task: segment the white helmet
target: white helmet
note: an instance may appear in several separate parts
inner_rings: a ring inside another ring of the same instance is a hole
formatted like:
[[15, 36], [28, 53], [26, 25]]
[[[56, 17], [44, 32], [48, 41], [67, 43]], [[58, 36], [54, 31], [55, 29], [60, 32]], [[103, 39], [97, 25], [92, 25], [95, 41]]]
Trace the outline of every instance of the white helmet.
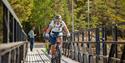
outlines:
[[62, 19], [61, 15], [57, 15], [56, 17], [55, 15], [55, 19]]

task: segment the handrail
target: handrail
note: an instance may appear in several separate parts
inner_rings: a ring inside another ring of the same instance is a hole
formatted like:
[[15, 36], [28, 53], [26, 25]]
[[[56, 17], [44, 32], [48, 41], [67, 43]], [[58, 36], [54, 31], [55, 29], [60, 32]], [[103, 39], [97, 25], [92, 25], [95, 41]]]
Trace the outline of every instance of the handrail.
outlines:
[[12, 50], [21, 46], [22, 45], [28, 43], [26, 42], [16, 42], [12, 43], [9, 43], [5, 44], [7, 43], [1, 44], [0, 45], [0, 56], [3, 55], [9, 51], [10, 51], [10, 48]]
[[[94, 61], [96, 61], [96, 63], [101, 63], [98, 61], [102, 61], [104, 63], [110, 63], [117, 62], [115, 63], [119, 62], [122, 63], [122, 62], [124, 63], [125, 61], [125, 57], [124, 59], [125, 53], [124, 54], [125, 50], [125, 40], [118, 40], [119, 37], [118, 34], [119, 31], [117, 30], [122, 29], [117, 26], [120, 26], [125, 25], [125, 22], [121, 22], [123, 23], [120, 23], [108, 25], [101, 26], [96, 28], [92, 28], [87, 30], [77, 31], [78, 32], [71, 32], [71, 34], [73, 33], [73, 36], [76, 38], [73, 38], [74, 42], [73, 40], [72, 42], [72, 37], [65, 37], [64, 35], [63, 39], [64, 37], [63, 44], [63, 53], [64, 55], [80, 62], [81, 63], [88, 63]], [[107, 29], [105, 28], [109, 27], [110, 26], [111, 28], [107, 33]], [[110, 30], [110, 32], [111, 38], [109, 38], [107, 34], [109, 33]], [[90, 33], [91, 31], [92, 33], [92, 34]]]
[[11, 63], [9, 62], [14, 63], [21, 63], [21, 60], [22, 62], [25, 58], [27, 53], [28, 46], [28, 42], [27, 41], [23, 41], [21, 42], [7, 43], [8, 44], [3, 43], [5, 44], [0, 44], [0, 61], [1, 59], [0, 63]]
[[[117, 44], [125, 44], [125, 41], [103, 41], [107, 44], [112, 44], [113, 42], [117, 42]], [[73, 42], [74, 41], [68, 43], [86, 43], [91, 42], [92, 43], [96, 43], [96, 41], [75, 41]], [[62, 41], [65, 42], [69, 42], [67, 41]], [[102, 41], [99, 42], [102, 43]]]

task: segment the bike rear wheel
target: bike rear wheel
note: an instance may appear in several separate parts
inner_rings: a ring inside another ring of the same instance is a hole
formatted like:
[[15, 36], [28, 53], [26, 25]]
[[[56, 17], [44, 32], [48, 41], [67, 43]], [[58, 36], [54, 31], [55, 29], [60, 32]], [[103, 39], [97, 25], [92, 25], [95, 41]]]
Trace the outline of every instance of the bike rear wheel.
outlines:
[[56, 49], [57, 47], [56, 55], [57, 53], [56, 57], [56, 61], [57, 63], [61, 63], [61, 51], [57, 45]]
[[51, 63], [61, 63], [61, 51], [57, 45], [56, 49], [56, 53], [54, 58], [53, 56], [51, 59]]

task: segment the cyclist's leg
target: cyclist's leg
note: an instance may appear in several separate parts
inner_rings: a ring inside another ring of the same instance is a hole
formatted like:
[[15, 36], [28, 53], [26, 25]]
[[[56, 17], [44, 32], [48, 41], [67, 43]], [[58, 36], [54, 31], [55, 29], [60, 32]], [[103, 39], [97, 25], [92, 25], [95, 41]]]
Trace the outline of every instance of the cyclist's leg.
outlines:
[[49, 42], [48, 50], [48, 54], [50, 54], [50, 52], [51, 44]]
[[57, 40], [57, 44], [59, 47], [61, 51], [62, 48], [62, 37], [58, 37]]
[[56, 49], [55, 44], [51, 44], [51, 49], [50, 47], [51, 52], [51, 55], [54, 56], [56, 52]]
[[57, 37], [57, 40], [56, 45], [57, 43], [56, 50], [57, 53], [56, 62], [59, 63], [61, 62], [61, 55], [62, 57], [61, 51], [62, 45], [61, 47], [62, 43], [62, 37]]
[[56, 44], [51, 44], [51, 49], [50, 47], [51, 51], [51, 53], [53, 57], [56, 53], [56, 45], [58, 45], [60, 50], [61, 46], [62, 42], [61, 43], [62, 38], [61, 37], [57, 37], [56, 40]]
[[62, 37], [57, 37], [57, 44], [60, 45], [62, 44]]
[[[61, 50], [62, 52], [62, 37], [58, 37], [57, 40], [57, 44], [60, 50], [60, 53], [62, 53]], [[62, 54], [60, 54], [60, 55], [61, 55]]]

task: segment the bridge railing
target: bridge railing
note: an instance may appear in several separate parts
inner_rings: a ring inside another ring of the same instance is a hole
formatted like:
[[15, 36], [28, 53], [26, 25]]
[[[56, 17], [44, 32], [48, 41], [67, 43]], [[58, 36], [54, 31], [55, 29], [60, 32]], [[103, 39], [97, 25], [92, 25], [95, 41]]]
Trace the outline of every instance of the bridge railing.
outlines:
[[14, 42], [14, 43], [0, 44], [0, 63], [21, 63], [22, 60], [24, 60], [27, 52], [27, 46], [28, 48], [27, 42]]
[[21, 63], [22, 60], [25, 59], [27, 52], [28, 46], [27, 35], [25, 33], [19, 20], [12, 8], [7, 0], [0, 0], [0, 4], [1, 2], [2, 4], [3, 11], [2, 9], [3, 15], [3, 41], [4, 42], [0, 43], [0, 63]]
[[[120, 30], [119, 26], [125, 26], [125, 23], [118, 23], [120, 24], [115, 24], [108, 26], [102, 26], [97, 28], [91, 29], [84, 31], [77, 32], [71, 33], [74, 35], [74, 39], [71, 38], [73, 37], [64, 37], [63, 48], [63, 53], [64, 55], [73, 59], [80, 62], [81, 63], [124, 63], [125, 59], [125, 40], [119, 40], [119, 39], [121, 35], [118, 33], [120, 33], [119, 29]], [[110, 31], [106, 29], [109, 28], [110, 30]], [[122, 34], [124, 34], [123, 32]], [[125, 38], [125, 35], [124, 36]]]

